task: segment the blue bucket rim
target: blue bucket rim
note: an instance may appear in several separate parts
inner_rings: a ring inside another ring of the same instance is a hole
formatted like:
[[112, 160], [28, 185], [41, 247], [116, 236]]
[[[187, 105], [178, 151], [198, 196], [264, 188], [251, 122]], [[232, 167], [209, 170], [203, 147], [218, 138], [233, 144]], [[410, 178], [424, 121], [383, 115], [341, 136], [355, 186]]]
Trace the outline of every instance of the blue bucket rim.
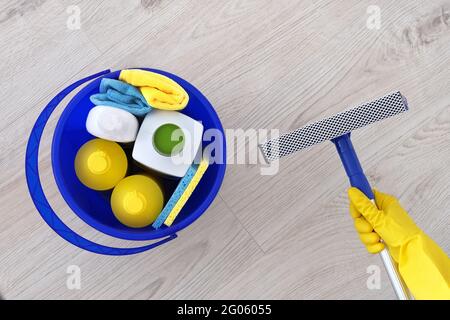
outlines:
[[[54, 132], [52, 143], [51, 154], [52, 168], [56, 183], [61, 194], [68, 205], [75, 214], [86, 223], [98, 231], [116, 238], [127, 240], [144, 241], [157, 239], [170, 236], [190, 225], [204, 213], [216, 197], [223, 182], [226, 168], [226, 164], [213, 164], [219, 166], [217, 176], [208, 193], [204, 200], [198, 208], [184, 219], [175, 223], [171, 226], [150, 230], [145, 233], [129, 233], [123, 230], [118, 230], [99, 221], [80, 208], [69, 192], [62, 178], [62, 174], [60, 166], [55, 164], [59, 162], [60, 146], [60, 140], [64, 129], [64, 125], [73, 110], [85, 96], [79, 94], [84, 90], [89, 90], [99, 85], [102, 78], [118, 78], [119, 73], [123, 70], [117, 70], [104, 75], [94, 80], [81, 89], [70, 101], [62, 113], [59, 119]], [[226, 160], [226, 142], [223, 127], [219, 118], [216, 112], [211, 104], [201, 92], [190, 83], [174, 74], [165, 71], [149, 68], [126, 68], [129, 69], [140, 69], [155, 72], [169, 77], [177, 82], [191, 94], [195, 95], [202, 105], [208, 106], [205, 110], [211, 118], [215, 128], [220, 130], [223, 135], [223, 159]]]

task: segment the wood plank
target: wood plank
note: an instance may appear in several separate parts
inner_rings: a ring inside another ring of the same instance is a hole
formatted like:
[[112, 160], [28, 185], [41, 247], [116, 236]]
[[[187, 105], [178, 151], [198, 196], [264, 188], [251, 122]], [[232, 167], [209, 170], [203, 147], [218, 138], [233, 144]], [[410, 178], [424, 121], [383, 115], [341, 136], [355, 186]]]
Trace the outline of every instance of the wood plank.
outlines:
[[[284, 0], [178, 1], [49, 1], [28, 1], [0, 3], [1, 75], [0, 93], [5, 97], [1, 103], [0, 148], [0, 293], [6, 299], [40, 298], [87, 299], [261, 298], [392, 299], [394, 295], [383, 271], [381, 290], [367, 290], [367, 266], [381, 265], [377, 257], [368, 255], [359, 241], [349, 218], [345, 192], [347, 181], [332, 144], [322, 144], [283, 160], [276, 176], [262, 176], [258, 164], [228, 165], [224, 185], [211, 208], [176, 240], [151, 252], [129, 257], [106, 257], [83, 252], [56, 236], [38, 215], [28, 195], [23, 168], [25, 147], [31, 127], [45, 104], [61, 89], [75, 80], [103, 69], [147, 66], [174, 72], [197, 86], [214, 105], [225, 127], [231, 129], [278, 129], [285, 132], [353, 105], [399, 89], [407, 96], [411, 110], [406, 114], [360, 130], [352, 135], [368, 177], [376, 187], [397, 196], [418, 224], [449, 253], [450, 249], [448, 210], [450, 206], [448, 160], [450, 156], [450, 46], [450, 6], [448, 1], [379, 1], [382, 21], [380, 31], [366, 28], [367, 8], [373, 1]], [[43, 183], [51, 204], [67, 224], [90, 239], [109, 245], [129, 247], [135, 244], [98, 233], [74, 216], [59, 193], [52, 175], [50, 159], [51, 139], [55, 125], [68, 98], [52, 117], [45, 132], [40, 152]], [[68, 290], [66, 267], [73, 264], [81, 267], [82, 290]], [[81, 29], [71, 31], [66, 25], [69, 5], [77, 5], [81, 11]]]

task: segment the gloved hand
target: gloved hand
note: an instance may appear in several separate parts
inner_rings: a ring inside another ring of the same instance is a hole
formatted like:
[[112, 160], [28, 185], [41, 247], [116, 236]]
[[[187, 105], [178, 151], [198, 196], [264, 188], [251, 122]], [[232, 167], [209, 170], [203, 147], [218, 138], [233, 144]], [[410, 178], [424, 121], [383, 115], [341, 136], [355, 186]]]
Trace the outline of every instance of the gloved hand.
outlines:
[[374, 190], [375, 204], [370, 200], [359, 190], [355, 188], [349, 188], [348, 193], [350, 201], [350, 212], [354, 220], [355, 227], [359, 234], [361, 240], [366, 246], [370, 253], [379, 253], [387, 245], [390, 253], [398, 265], [398, 269], [406, 284], [416, 299], [450, 299], [450, 260], [444, 251], [414, 223], [407, 213], [400, 205], [396, 198], [390, 195]]
[[[361, 191], [356, 188], [350, 188], [348, 192], [350, 203], [350, 213], [354, 220], [355, 227], [359, 234], [361, 241], [366, 245], [367, 249], [370, 253], [378, 253], [384, 249], [384, 244], [388, 246], [390, 252], [397, 263], [398, 261], [399, 250], [402, 244], [406, 243], [410, 239], [421, 232], [409, 215], [401, 206], [395, 197], [374, 190], [375, 204], [364, 195]], [[380, 242], [381, 237], [385, 243]]]

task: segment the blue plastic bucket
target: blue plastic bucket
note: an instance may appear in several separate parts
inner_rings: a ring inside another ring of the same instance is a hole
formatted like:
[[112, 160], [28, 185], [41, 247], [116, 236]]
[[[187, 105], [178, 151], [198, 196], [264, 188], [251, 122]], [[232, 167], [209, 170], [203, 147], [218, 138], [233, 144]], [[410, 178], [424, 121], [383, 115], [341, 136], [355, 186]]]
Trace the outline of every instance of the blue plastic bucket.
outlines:
[[[63, 238], [81, 248], [97, 253], [115, 255], [123, 255], [132, 254], [151, 249], [175, 238], [178, 231], [188, 226], [204, 213], [217, 195], [225, 174], [226, 145], [224, 132], [220, 121], [212, 106], [200, 92], [188, 82], [172, 74], [157, 70], [141, 68], [166, 75], [176, 81], [186, 90], [190, 97], [188, 105], [182, 112], [195, 119], [202, 122], [205, 130], [214, 128], [221, 131], [221, 142], [214, 144], [223, 148], [220, 153], [223, 157], [223, 162], [212, 164], [183, 208], [172, 226], [155, 229], [151, 226], [137, 229], [124, 226], [113, 215], [110, 204], [110, 193], [98, 192], [90, 189], [81, 184], [75, 173], [74, 162], [77, 151], [86, 142], [95, 138], [86, 131], [85, 123], [89, 112], [94, 106], [89, 99], [91, 95], [98, 92], [100, 83], [102, 78], [118, 78], [120, 71], [112, 72], [107, 70], [78, 81], [65, 89], [50, 102], [38, 118], [34, 126], [27, 145], [26, 166], [26, 175], [30, 194], [36, 207], [46, 222]], [[40, 140], [45, 126], [51, 114], [60, 102], [72, 91], [85, 82], [94, 80], [78, 92], [69, 103], [63, 112], [58, 122], [53, 136], [52, 153], [52, 167], [57, 185], [64, 199], [75, 214], [92, 227], [101, 232], [117, 238], [129, 240], [147, 240], [162, 239], [155, 243], [137, 248], [113, 248], [94, 243], [75, 233], [62, 222], [50, 206], [43, 192], [39, 177], [38, 164], [38, 153]]]

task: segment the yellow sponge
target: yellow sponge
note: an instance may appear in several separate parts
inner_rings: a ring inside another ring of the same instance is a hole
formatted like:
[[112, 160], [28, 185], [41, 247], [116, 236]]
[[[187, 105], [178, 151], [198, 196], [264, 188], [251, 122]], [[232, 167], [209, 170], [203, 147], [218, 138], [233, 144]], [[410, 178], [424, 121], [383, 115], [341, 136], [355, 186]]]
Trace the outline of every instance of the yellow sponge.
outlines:
[[208, 159], [203, 158], [200, 163], [197, 170], [188, 185], [171, 211], [169, 215], [166, 219], [164, 223], [167, 226], [171, 226], [171, 225], [195, 189], [206, 171], [209, 165]]

